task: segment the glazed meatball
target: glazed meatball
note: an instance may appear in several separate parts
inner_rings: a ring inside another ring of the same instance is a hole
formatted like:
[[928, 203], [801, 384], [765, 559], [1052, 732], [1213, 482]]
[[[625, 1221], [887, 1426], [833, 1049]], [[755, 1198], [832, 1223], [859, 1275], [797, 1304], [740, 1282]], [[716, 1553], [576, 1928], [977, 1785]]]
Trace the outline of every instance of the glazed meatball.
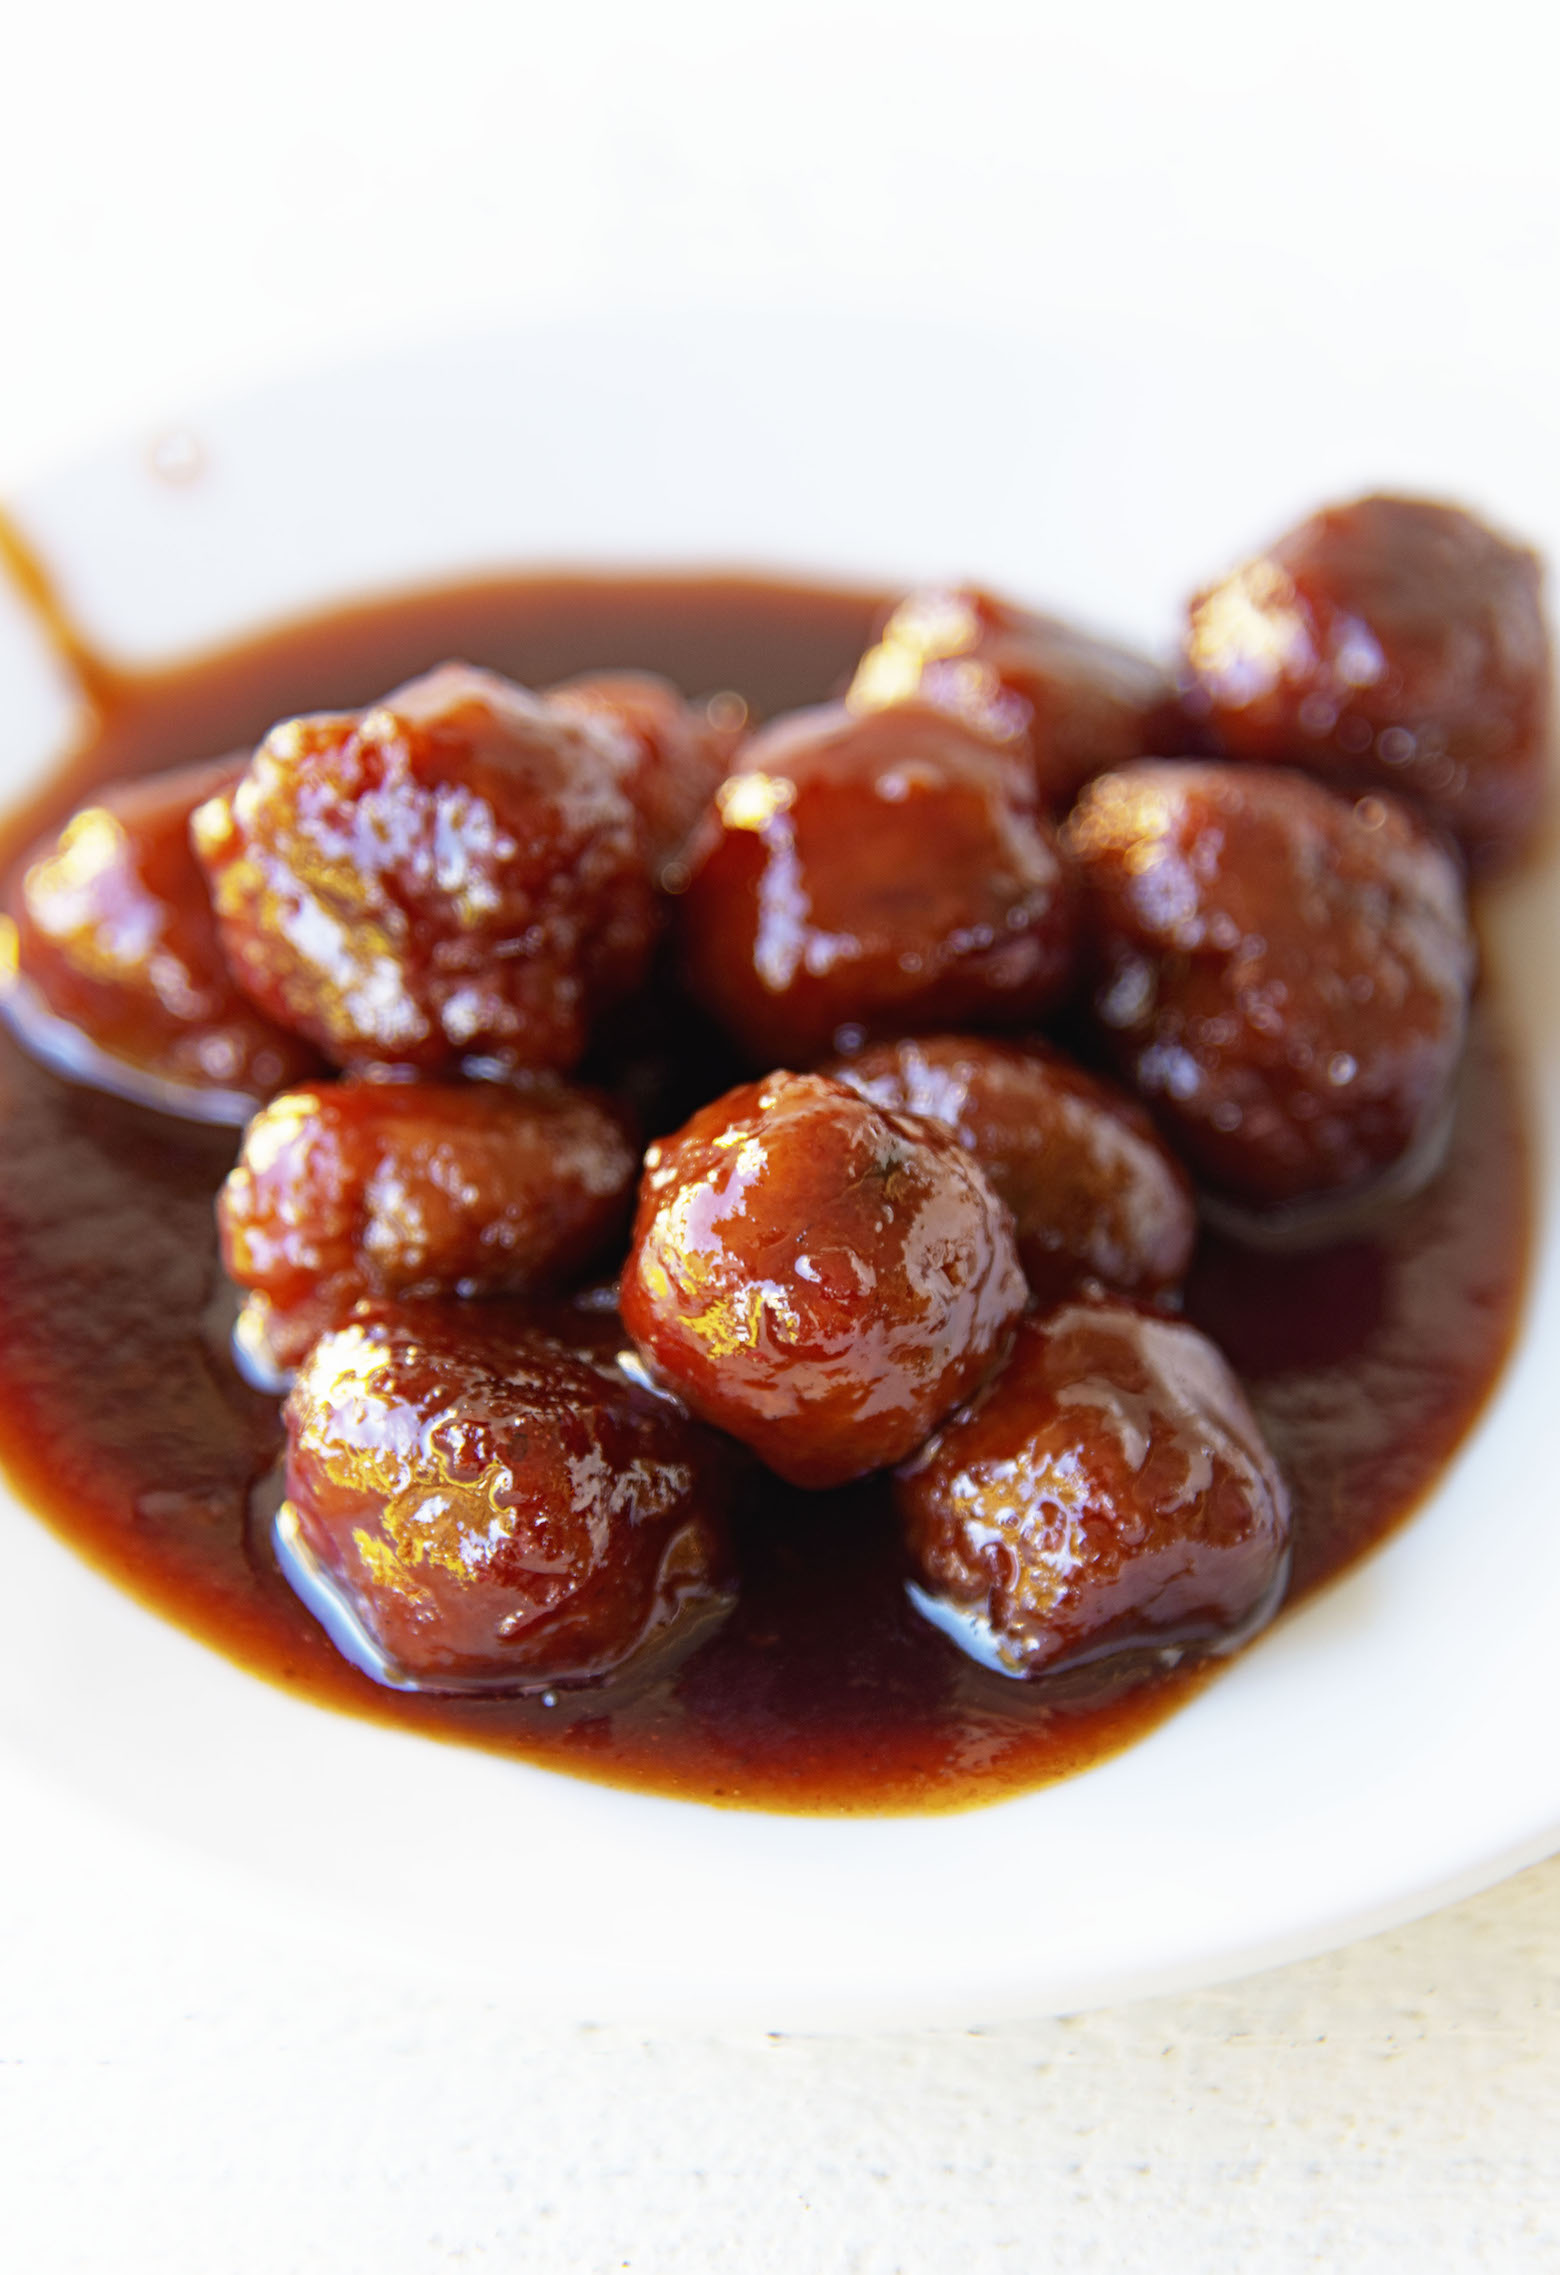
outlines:
[[243, 1122], [261, 1101], [318, 1064], [310, 1048], [263, 1017], [235, 985], [223, 959], [206, 884], [190, 845], [190, 816], [202, 802], [236, 782], [245, 761], [237, 756], [109, 788], [72, 816], [58, 835], [34, 850], [12, 900], [13, 960], [5, 991], [6, 1012], [23, 1042], [63, 1071], [174, 1112], [214, 1121]]
[[756, 733], [688, 848], [689, 883], [678, 908], [687, 984], [752, 1059], [810, 1062], [865, 1035], [966, 1022], [1009, 1025], [1037, 1017], [1064, 997], [1074, 972], [1075, 917], [1072, 893], [1054, 839], [1011, 752], [979, 729], [924, 702], [908, 702], [855, 717], [837, 705], [793, 714]]
[[1289, 1498], [1239, 1386], [1217, 1348], [1194, 1328], [1114, 1300], [1077, 1301], [1022, 1322], [1009, 1363], [989, 1388], [897, 1473], [895, 1491], [917, 1580], [912, 1592], [920, 1608], [977, 1656], [1012, 1675], [1034, 1676], [1125, 1652], [1228, 1648], [1246, 1638], [1277, 1609], [1289, 1568]]
[[315, 1343], [287, 1400], [286, 1498], [278, 1522], [278, 1545], [287, 1574], [346, 1654], [393, 1688], [518, 1690], [598, 1676], [620, 1665], [657, 1636], [720, 1602], [729, 1582], [722, 1452], [675, 1405], [623, 1376], [607, 1354], [573, 1349], [515, 1306], [444, 1304], [373, 1309]]
[[859, 666], [846, 700], [850, 709], [864, 713], [914, 696], [981, 723], [987, 731], [1016, 742], [1025, 751], [1043, 807], [1063, 811], [1084, 781], [1101, 771], [1147, 755], [1176, 755], [1198, 747], [1168, 676], [1149, 660], [1052, 617], [1025, 610], [977, 588], [928, 588], [911, 593], [896, 607]]
[[1066, 837], [1081, 874], [1096, 975], [1095, 1016], [1121, 1068], [1208, 1186], [1250, 1209], [1272, 1210], [1361, 1186], [1389, 1169], [1429, 1162], [1463, 1044], [1474, 959], [1457, 865], [1394, 801], [1376, 795], [1352, 802], [1297, 773], [1246, 767], [1142, 762], [1089, 784], [1069, 821]]
[[193, 824], [233, 971], [257, 1004], [348, 1068], [382, 1063], [437, 1073], [470, 1058], [505, 1067], [571, 1068], [583, 1053], [594, 1016], [643, 977], [655, 934], [654, 902], [634, 810], [622, 786], [633, 760], [627, 740], [599, 723], [566, 717], [492, 674], [449, 664], [361, 714], [293, 719], [267, 736], [235, 790], [201, 807]]
[[903, 1458], [996, 1364], [1026, 1295], [1008, 1214], [958, 1141], [934, 1125], [877, 1108], [833, 1080], [780, 1072], [730, 1092], [647, 1153], [637, 1224], [622, 1282], [622, 1317], [652, 1367], [696, 1411], [748, 1445], [783, 1478], [806, 1487], [832, 1486]]
[[223, 1256], [230, 1278], [250, 1293], [238, 1330], [239, 1346], [255, 1375], [284, 1372], [296, 1364], [323, 1327], [343, 1322], [360, 1299], [373, 1296], [526, 1294], [560, 1285], [583, 1268], [625, 1220], [638, 1164], [619, 1119], [595, 1098], [552, 1077], [534, 1077], [526, 1087], [345, 1081], [295, 1088], [274, 1101], [252, 1123], [217, 1204]]
[[1189, 1263], [1197, 1230], [1190, 1184], [1139, 1105], [1043, 1044], [963, 1036], [933, 1036], [877, 1045], [824, 1070], [879, 1106], [932, 1119], [951, 1130], [972, 1154], [1014, 1218], [1021, 1261], [1034, 1296], [1050, 1301], [1088, 1278], [1125, 1291], [1158, 1294], [1178, 1288]]
[[1233, 757], [1299, 765], [1352, 789], [1384, 787], [1410, 795], [1457, 838], [1478, 865], [1491, 866], [1515, 853], [1533, 830], [1543, 795], [1549, 753], [1552, 667], [1537, 558], [1458, 509], [1412, 499], [1378, 496], [1320, 512], [1193, 602], [1187, 651], [1188, 699], [1206, 715], [1218, 748]]
[[671, 683], [652, 675], [623, 672], [590, 674], [546, 691], [549, 706], [572, 717], [604, 721], [628, 737], [636, 756], [623, 785], [643, 825], [652, 875], [658, 880], [681, 849], [727, 771], [747, 725], [747, 710], [740, 698], [727, 694], [692, 706]]

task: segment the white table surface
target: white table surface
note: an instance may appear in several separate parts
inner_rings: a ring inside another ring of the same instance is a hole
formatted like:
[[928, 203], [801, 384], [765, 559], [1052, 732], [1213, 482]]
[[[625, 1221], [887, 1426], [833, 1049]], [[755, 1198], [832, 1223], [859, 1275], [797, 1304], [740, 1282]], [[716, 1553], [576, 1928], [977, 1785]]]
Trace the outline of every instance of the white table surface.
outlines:
[[[563, 2275], [810, 2275], [1101, 2271], [1101, 2275], [1452, 2274], [1560, 2266], [1560, 1859], [1407, 1929], [1230, 1986], [1093, 2014], [958, 2032], [836, 2037], [644, 2033], [605, 2017], [581, 2026], [538, 2025], [520, 2001], [369, 1966], [265, 1921], [46, 1794], [6, 1792], [6, 1822], [51, 1856], [42, 1886], [0, 1905], [0, 2257], [33, 2275], [356, 2275], [492, 2268]], [[479, 1897], [501, 1935], [501, 1900]]]
[[[1132, 322], [1151, 357], [1157, 320], [1203, 309], [1213, 384], [1239, 384], [1247, 332], [1333, 344], [1340, 368], [1388, 343], [1523, 373], [1557, 355], [1555, 28], [1524, 0], [1463, 12], [1322, 0], [1302, 10], [801, 0], [761, 12], [684, 0], [585, 0], [541, 14], [508, 0], [450, 0], [434, 15], [389, 1], [277, 0], [258, 18], [172, 0], [84, 1], [4, 17], [0, 207], [0, 491], [107, 431], [162, 432], [212, 389], [448, 329], [642, 302], [1007, 314], [1026, 293], [1077, 321]], [[544, 2271], [1085, 2270], [1511, 2269], [1560, 2265], [1560, 1862], [1391, 1936], [1220, 1990], [1072, 2019], [893, 2037], [646, 2036], [607, 2014], [570, 2029], [528, 2020], [524, 2006], [307, 1945], [260, 1906], [15, 1771], [0, 1772], [0, 2260], [36, 2275], [316, 2275], [487, 2267]]]

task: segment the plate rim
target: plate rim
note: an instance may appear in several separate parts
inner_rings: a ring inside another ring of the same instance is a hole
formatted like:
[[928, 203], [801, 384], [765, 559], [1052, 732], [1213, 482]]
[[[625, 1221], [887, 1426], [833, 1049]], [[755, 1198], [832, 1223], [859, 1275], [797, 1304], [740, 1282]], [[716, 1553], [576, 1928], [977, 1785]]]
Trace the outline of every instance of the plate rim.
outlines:
[[[815, 1886], [804, 1932], [781, 1967], [744, 1959], [740, 1942], [727, 1937], [702, 1984], [696, 1946], [690, 1939], [610, 1968], [593, 1967], [584, 1943], [603, 1928], [600, 1905], [585, 1905], [579, 1946], [556, 1961], [545, 1983], [529, 1982], [528, 1994], [540, 2008], [576, 2016], [597, 2011], [592, 1992], [611, 1998], [611, 2013], [704, 2021], [742, 2016], [768, 2027], [869, 2027], [911, 2021], [971, 2024], [997, 2020], [987, 2002], [1000, 1996], [1000, 2014], [1039, 2014], [1196, 1987], [1301, 1957], [1400, 1923], [1481, 1888], [1560, 1847], [1560, 1779], [1559, 1774], [1541, 1796], [1532, 1789], [1527, 1816], [1511, 1807], [1458, 1854], [1455, 1841], [1434, 1870], [1423, 1857], [1395, 1883], [1382, 1880], [1350, 1897], [1329, 1879], [1314, 1878], [1305, 1897], [1270, 1905], [1247, 1937], [1233, 1936], [1228, 1927], [1199, 1942], [1191, 1912], [1183, 1906], [1178, 1934], [1141, 1946], [1141, 1955], [1095, 1951], [1051, 1964], [1032, 1958], [1016, 1971], [1011, 1963], [945, 1965], [940, 1976], [914, 1964], [915, 1937], [892, 1939], [884, 1962], [873, 1969], [869, 1910], [856, 1916], [849, 1954], [830, 1946], [828, 1907], [817, 1903]], [[1560, 1345], [1560, 1246], [1555, 1239], [1553, 1202], [1560, 1166], [1560, 1048], [1542, 996], [1541, 976], [1560, 953], [1560, 923], [1545, 908], [1546, 886], [1560, 876], [1560, 848], [1550, 844], [1540, 862], [1507, 887], [1489, 925], [1492, 961], [1503, 967], [1503, 1013], [1524, 1025], [1528, 1078], [1534, 1094], [1535, 1154], [1544, 1164], [1523, 1338], [1478, 1422], [1427, 1505], [1363, 1561], [1279, 1624], [1269, 1659], [1294, 1651], [1283, 1640], [1314, 1615], [1324, 1631], [1350, 1624], [1353, 1614], [1339, 1599], [1374, 1586], [1447, 1499], [1450, 1481], [1464, 1472], [1519, 1388], [1527, 1396], [1527, 1377], [1534, 1369], [1536, 1322]], [[472, 359], [488, 373], [477, 422], [495, 416], [501, 383], [512, 383], [518, 365], [535, 377], [539, 342], [557, 346], [556, 370], [537, 384], [554, 408], [580, 363], [579, 327], [550, 326], [402, 357], [379, 358], [237, 392], [208, 406], [194, 423], [213, 437], [213, 455], [219, 467], [249, 449], [267, 463], [279, 498], [307, 474], [307, 454], [336, 442], [354, 390], [370, 381], [379, 396], [382, 423], [386, 405], [400, 405], [407, 432], [418, 431], [415, 413], [426, 425], [431, 388], [451, 401], [471, 386]], [[103, 637], [103, 598], [136, 555], [135, 529], [147, 530], [172, 528], [199, 572], [210, 534], [188, 535], [199, 490], [153, 486], [141, 470], [139, 441], [119, 441], [27, 484], [15, 499], [18, 517], [47, 557], [58, 557], [68, 585], [81, 581], [89, 591], [83, 610]], [[149, 1808], [132, 1775], [120, 1785], [120, 1803], [89, 1770], [78, 1731], [76, 1753], [33, 1749], [18, 1735], [25, 1710], [17, 1682], [0, 1677], [0, 1756], [39, 1766], [112, 1812], [118, 1805], [130, 1821], [170, 1844], [209, 1859], [268, 1891], [268, 1904], [283, 1902], [307, 1933], [312, 1920], [328, 1933], [360, 1932], [364, 1869], [381, 1874], [394, 1846], [359, 1853], [355, 1878], [351, 1858], [340, 1860], [331, 1889], [301, 1887], [295, 1861], [280, 1870], [247, 1851], [233, 1828], [200, 1834], [175, 1807]], [[732, 1875], [729, 1838], [712, 1839], [711, 1824], [848, 1827], [843, 1840], [862, 1848], [859, 1820], [760, 1817], [592, 1786], [538, 1768], [526, 1775], [599, 1798], [590, 1809], [545, 1807], [539, 1811], [554, 1835], [571, 1828], [592, 1855], [611, 1853], [613, 1837], [585, 1821], [610, 1795], [609, 1813], [654, 1845], [683, 1872], [712, 1868], [711, 1849], [721, 1850], [720, 1885], [739, 1892], [764, 1874], [776, 1874], [798, 1902], [797, 1878], [769, 1838], [747, 1842], [748, 1864]], [[97, 1604], [92, 1614], [112, 1663], [137, 1670], [176, 1718], [179, 1698], [202, 1694], [220, 1719], [242, 1729], [245, 1747], [264, 1743], [253, 1711], [235, 1710], [230, 1687], [210, 1677], [210, 1666], [219, 1666], [259, 1698], [278, 1695], [138, 1605], [95, 1571], [92, 1580], [111, 1595], [116, 1611]], [[999, 1833], [984, 1832], [963, 1842], [974, 1858], [994, 1869], [1009, 1869], [1046, 1845], [1046, 1832], [1018, 1828], [1037, 1809], [1072, 1818], [1078, 1809], [1053, 1810], [1050, 1795], [1110, 1782], [1107, 1763], [1067, 1783], [970, 1813], [927, 1818], [870, 1820], [874, 1824], [961, 1827], [1003, 1825]], [[863, 1874], [858, 1864], [847, 1873], [852, 1901], [863, 1907], [875, 1887], [886, 1903], [916, 1843], [878, 1842], [884, 1857]], [[841, 1870], [842, 1842], [794, 1835], [790, 1845], [807, 1872]], [[92, 529], [95, 494], [98, 512], [114, 518], [116, 568], [82, 554], [83, 535]], [[174, 1652], [177, 1670], [148, 1674], [147, 1636], [132, 1633], [136, 1620], [152, 1629], [154, 1661], [159, 1640], [173, 1633], [194, 1660]], [[375, 1747], [430, 1747], [429, 1740], [328, 1714], [331, 1723], [370, 1734]], [[702, 1821], [704, 1838], [645, 1833], [645, 1808], [684, 1825], [690, 1811]], [[276, 611], [262, 600], [229, 621], [233, 637], [298, 609]], [[834, 566], [814, 563], [824, 577], [844, 583], [872, 580], [865, 554]], [[274, 1822], [300, 1825], [301, 1794], [267, 1791]], [[386, 1948], [405, 1953], [414, 1904], [387, 1912], [399, 1925], [385, 1926]], [[1222, 1698], [1239, 1679], [1241, 1667], [1261, 1665], [1266, 1647], [1260, 1643], [1203, 1695]], [[57, 1571], [47, 1574], [48, 1555], [32, 1557], [30, 1581], [42, 1591], [73, 1592]], [[683, 569], [717, 561], [703, 549], [687, 556], [670, 547], [660, 555], [665, 565]], [[217, 524], [239, 506], [253, 515], [254, 497], [241, 491], [217, 503]], [[597, 567], [644, 561], [643, 549], [631, 546], [614, 561], [596, 552]], [[1202, 1707], [1200, 1699], [1171, 1718], [1164, 1732], [1185, 1728]], [[498, 566], [502, 549], [483, 546], [472, 572]], [[92, 1570], [46, 1530], [42, 1535], [77, 1570]], [[321, 415], [307, 431], [315, 439], [300, 452], [298, 418], [312, 413]], [[1158, 1730], [1119, 1759], [1137, 1759], [1159, 1746]], [[330, 1775], [358, 1750], [322, 1745], [318, 1751], [335, 1756]], [[803, 561], [783, 550], [775, 565], [783, 573], [800, 573]], [[310, 1751], [288, 1739], [289, 1775]], [[933, 1875], [937, 1893], [946, 1899], [958, 1877]], [[7, 1486], [3, 1513], [9, 1529], [19, 1503]], [[470, 1779], [457, 1779], [479, 1808], [488, 1805]], [[171, 587], [188, 593], [191, 570], [187, 562]], [[342, 599], [366, 597], [355, 579], [350, 590], [336, 587]], [[408, 579], [400, 574], [376, 590], [404, 589]], [[384, 1779], [386, 1791], [397, 1785], [401, 1772], [391, 1768]], [[137, 511], [127, 509], [140, 484], [146, 493]], [[10, 651], [0, 642], [0, 673], [7, 671]], [[446, 1969], [461, 1963], [447, 1954], [432, 1963]], [[600, 341], [601, 319], [586, 327], [590, 339]], [[546, 1915], [550, 1930], [559, 1932], [556, 1907]], [[274, 583], [276, 561], [268, 554], [265, 566]], [[1560, 1684], [1541, 1694], [1560, 1702]], [[435, 574], [454, 565], [441, 555]], [[905, 574], [916, 574], [921, 564], [906, 562]], [[447, 439], [436, 453], [447, 464]], [[194, 1778], [202, 1766], [191, 1761], [187, 1772]], [[300, 1710], [317, 1718], [320, 1708]], [[425, 1894], [427, 1875], [416, 1886]]]

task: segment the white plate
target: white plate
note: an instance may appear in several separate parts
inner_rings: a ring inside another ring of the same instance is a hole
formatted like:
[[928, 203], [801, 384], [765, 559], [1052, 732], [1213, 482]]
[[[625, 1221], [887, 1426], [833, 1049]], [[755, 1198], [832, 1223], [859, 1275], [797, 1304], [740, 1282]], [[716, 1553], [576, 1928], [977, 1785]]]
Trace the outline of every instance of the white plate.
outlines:
[[[852, 1822], [744, 1815], [617, 1792], [330, 1715], [251, 1679], [104, 1584], [13, 1502], [0, 1507], [11, 1606], [0, 1664], [0, 1757], [55, 1774], [154, 1833], [227, 1865], [318, 1934], [376, 1940], [402, 1969], [510, 1975], [534, 2006], [571, 2016], [755, 2021], [769, 2027], [998, 2019], [1190, 1985], [1324, 1947], [1470, 1890], [1560, 1845], [1560, 1546], [1551, 1418], [1560, 1362], [1560, 1253], [1546, 1208], [1524, 1339], [1497, 1396], [1429, 1506], [1381, 1552], [1274, 1630], [1192, 1704], [1131, 1751], [1060, 1787], [957, 1818]], [[1320, 363], [1217, 386], [1190, 347], [1130, 357], [1090, 343], [850, 325], [634, 321], [452, 348], [274, 389], [201, 416], [197, 479], [161, 478], [139, 442], [57, 475], [16, 505], [89, 626], [123, 651], [167, 655], [334, 596], [492, 564], [637, 561], [785, 566], [890, 579], [966, 571], [1158, 642], [1169, 638], [1179, 594], [1312, 501], [1380, 480], [1464, 496], [1560, 554], [1560, 497], [1541, 486], [1547, 397], [1437, 401], [1380, 363], [1341, 386]], [[1533, 1074], [1547, 1192], [1560, 1172], [1560, 917], [1547, 873], [1503, 896], [1491, 950]], [[60, 726], [58, 694], [19, 615], [0, 603], [0, 698], [7, 785], [42, 763]]]

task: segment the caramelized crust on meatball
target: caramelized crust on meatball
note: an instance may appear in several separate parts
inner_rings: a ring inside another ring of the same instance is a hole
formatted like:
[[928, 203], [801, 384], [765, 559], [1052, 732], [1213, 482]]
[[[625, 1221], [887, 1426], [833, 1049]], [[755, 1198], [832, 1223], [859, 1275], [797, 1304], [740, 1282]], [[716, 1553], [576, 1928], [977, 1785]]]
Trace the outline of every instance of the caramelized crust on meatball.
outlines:
[[1092, 775], [1147, 755], [1175, 756], [1199, 747], [1167, 675], [1150, 660], [1056, 618], [1028, 611], [978, 588], [931, 588], [914, 591], [898, 604], [858, 667], [846, 700], [849, 708], [863, 713], [915, 697], [967, 718], [1023, 748], [1040, 801], [1050, 812], [1062, 811]]
[[1114, 1300], [1075, 1302], [1020, 1324], [1011, 1359], [992, 1385], [899, 1471], [895, 1485], [922, 1609], [973, 1652], [1012, 1675], [1033, 1676], [1126, 1651], [1233, 1647], [1271, 1616], [1282, 1595], [1289, 1562], [1290, 1514], [1287, 1492], [1236, 1380], [1218, 1350], [1194, 1328]]
[[747, 1444], [779, 1475], [801, 1486], [832, 1486], [903, 1458], [995, 1365], [1026, 1296], [1009, 1217], [964, 1148], [936, 1125], [876, 1108], [834, 1081], [780, 1071], [727, 1094], [647, 1153], [636, 1230], [620, 1294], [624, 1321], [653, 1368], [698, 1412]]
[[342, 1322], [365, 1296], [528, 1294], [563, 1284], [590, 1262], [626, 1218], [638, 1161], [616, 1116], [598, 1099], [551, 1077], [534, 1077], [525, 1087], [344, 1081], [296, 1088], [277, 1099], [253, 1121], [217, 1203], [224, 1262], [231, 1278], [251, 1293], [239, 1342], [253, 1364], [281, 1372], [295, 1365], [323, 1327]]
[[518, 1690], [606, 1674], [674, 1626], [721, 1603], [729, 1587], [725, 1455], [676, 1405], [625, 1378], [605, 1349], [575, 1348], [515, 1305], [386, 1305], [323, 1337], [310, 1352], [284, 1409], [289, 1447], [278, 1543], [289, 1576], [344, 1649], [379, 1680], [401, 1688]]
[[222, 955], [207, 886], [189, 842], [192, 811], [236, 782], [246, 761], [237, 756], [115, 786], [101, 792], [31, 856], [12, 904], [14, 963], [6, 978], [5, 1009], [22, 1040], [61, 1070], [168, 1110], [210, 1120], [242, 1122], [258, 1103], [318, 1064], [312, 1049], [262, 1015], [234, 983]]
[[837, 705], [791, 714], [755, 734], [688, 847], [688, 886], [677, 906], [687, 984], [752, 1058], [807, 1063], [848, 1042], [836, 1038], [968, 1022], [1008, 1025], [1036, 1018], [1065, 996], [1074, 971], [1074, 900], [1050, 829], [1011, 750], [966, 721], [914, 700], [855, 716]]
[[1050, 1301], [1087, 1279], [1129, 1292], [1160, 1295], [1180, 1286], [1197, 1236], [1191, 1185], [1138, 1104], [1044, 1044], [964, 1036], [932, 1036], [869, 1047], [853, 1060], [840, 1060], [824, 1070], [879, 1106], [932, 1119], [951, 1130], [969, 1150], [1014, 1218], [1021, 1261], [1034, 1296]]
[[593, 1017], [643, 977], [655, 935], [654, 903], [635, 813], [622, 784], [634, 761], [627, 741], [600, 723], [567, 717], [491, 673], [448, 664], [361, 714], [294, 719], [271, 731], [233, 792], [213, 799], [195, 816], [195, 843], [210, 880], [229, 964], [254, 1001], [345, 1066], [398, 1065], [436, 1073], [471, 1057], [509, 1067], [570, 1068], [583, 1055]]
[[1443, 1119], [1463, 1044], [1474, 957], [1457, 865], [1394, 801], [1374, 795], [1353, 803], [1297, 773], [1235, 766], [1143, 762], [1088, 785], [1067, 825], [1067, 843], [1081, 875], [1096, 981], [1094, 1013], [1120, 1066], [1203, 1181], [1237, 1203], [1268, 1211], [1360, 1186], [1420, 1151], [1429, 1168], [1429, 1142]]
[[697, 705], [688, 703], [670, 682], [650, 674], [605, 672], [586, 675], [546, 691], [544, 700], [554, 709], [572, 717], [603, 721], [627, 736], [636, 755], [623, 785], [642, 822], [652, 874], [657, 880], [678, 854], [727, 771], [747, 726], [747, 707], [736, 695], [719, 695]]
[[1462, 510], [1410, 498], [1374, 496], [1317, 513], [1191, 604], [1187, 700], [1205, 716], [1219, 749], [1233, 757], [1299, 765], [1350, 788], [1385, 787], [1412, 797], [1486, 868], [1511, 857], [1532, 834], [1543, 798], [1551, 738], [1552, 657], [1543, 611], [1540, 561]]

